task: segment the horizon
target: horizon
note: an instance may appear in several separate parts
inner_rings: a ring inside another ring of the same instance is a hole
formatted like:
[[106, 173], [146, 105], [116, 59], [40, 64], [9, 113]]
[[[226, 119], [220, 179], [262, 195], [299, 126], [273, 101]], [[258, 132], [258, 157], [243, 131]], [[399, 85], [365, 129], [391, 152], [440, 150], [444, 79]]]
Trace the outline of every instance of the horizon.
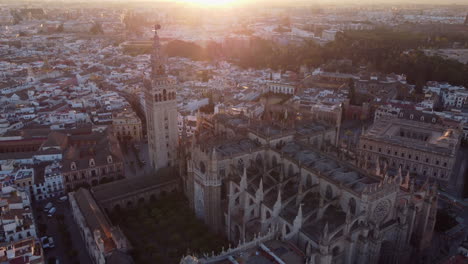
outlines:
[[[382, 5], [413, 6], [411, 5], [430, 6], [445, 6], [449, 7], [455, 5], [468, 6], [468, 0], [450, 0], [446, 1], [430, 0], [411, 0], [407, 1], [401, 0], [362, 0], [358, 1], [348, 0], [315, 0], [311, 1], [307, 0], [293, 0], [289, 1], [279, 0], [210, 0], [138, 0], [134, 1], [112, 0], [101, 0], [95, 4], [106, 3], [133, 4], [143, 3], [164, 4], [182, 4], [193, 5], [203, 7], [225, 7], [248, 6], [263, 5], [286, 6], [303, 6], [326, 5], [346, 5], [359, 6], [363, 5], [367, 6]], [[81, 3], [96, 2], [91, 0], [25, 0], [15, 1], [5, 0], [0, 2], [0, 4], [9, 4], [13, 3], [18, 4], [23, 4], [52, 3]]]

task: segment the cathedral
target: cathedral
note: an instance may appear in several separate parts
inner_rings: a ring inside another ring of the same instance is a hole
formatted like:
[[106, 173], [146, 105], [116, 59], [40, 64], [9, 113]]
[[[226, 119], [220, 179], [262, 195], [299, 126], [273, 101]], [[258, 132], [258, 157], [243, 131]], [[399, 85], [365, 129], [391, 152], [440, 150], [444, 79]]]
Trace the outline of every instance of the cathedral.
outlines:
[[275, 229], [282, 240], [293, 244], [306, 254], [306, 263], [407, 263], [413, 250], [423, 249], [430, 244], [434, 227], [438, 196], [436, 185], [428, 182], [419, 185], [407, 174], [385, 168], [377, 168], [371, 173], [341, 159], [336, 147], [338, 128], [308, 120], [292, 120], [288, 118], [288, 123], [278, 120], [252, 120], [241, 115], [216, 114], [200, 121], [198, 132], [187, 146], [187, 172], [184, 178], [184, 188], [190, 203], [197, 217], [204, 220], [214, 231], [225, 234], [230, 241], [235, 244], [253, 240]]
[[[146, 104], [150, 160], [155, 169], [179, 166], [183, 184], [183, 189], [196, 216], [204, 221], [213, 231], [225, 235], [234, 245], [245, 245], [260, 238], [276, 239], [293, 246], [303, 255], [304, 263], [310, 264], [371, 263], [408, 263], [412, 254], [427, 247], [431, 241], [435, 223], [438, 196], [436, 184], [416, 182], [409, 174], [377, 164], [375, 170], [361, 168], [357, 161], [347, 162], [338, 146], [340, 129], [340, 123], [324, 123], [311, 117], [297, 116], [286, 108], [273, 110], [267, 107], [263, 118], [254, 120], [244, 115], [217, 114], [197, 117], [197, 132], [190, 138], [183, 134], [179, 140], [177, 126], [176, 82], [166, 74], [156, 25], [154, 39], [154, 48], [151, 56], [152, 64], [151, 79], [146, 88]], [[192, 263], [193, 258], [187, 258], [184, 263]], [[201, 263], [216, 263], [208, 260]], [[220, 260], [224, 256], [215, 256]]]

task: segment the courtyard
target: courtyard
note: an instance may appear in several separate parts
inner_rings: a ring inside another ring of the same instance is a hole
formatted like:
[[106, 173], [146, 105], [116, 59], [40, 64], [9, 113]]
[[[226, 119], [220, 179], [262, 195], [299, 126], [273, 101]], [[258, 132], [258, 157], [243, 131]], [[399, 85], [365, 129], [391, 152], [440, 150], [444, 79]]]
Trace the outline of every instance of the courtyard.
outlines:
[[110, 213], [111, 220], [115, 225], [119, 225], [129, 240], [132, 247], [131, 254], [134, 259], [135, 263], [143, 264], [150, 263], [178, 263], [182, 257], [188, 254], [201, 256], [204, 253], [218, 252], [223, 248], [228, 248], [228, 241], [223, 237], [210, 231], [208, 227], [200, 220], [196, 218], [189, 206], [187, 201], [182, 193], [171, 193], [154, 200], [152, 200], [135, 208], [129, 209], [118, 209]]

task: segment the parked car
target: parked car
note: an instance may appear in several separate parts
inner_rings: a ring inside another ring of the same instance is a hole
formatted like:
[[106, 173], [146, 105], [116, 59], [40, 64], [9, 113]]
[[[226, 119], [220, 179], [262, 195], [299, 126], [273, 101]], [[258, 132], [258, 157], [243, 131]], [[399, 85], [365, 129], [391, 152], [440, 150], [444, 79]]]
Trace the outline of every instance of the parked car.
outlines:
[[56, 212], [56, 208], [54, 207], [53, 207], [49, 210], [48, 215], [48, 217], [52, 217], [55, 213]]
[[55, 246], [54, 241], [52, 237], [48, 237], [48, 244], [49, 248], [54, 248]]
[[48, 241], [49, 243], [47, 236], [45, 236], [40, 239], [41, 240], [42, 248], [44, 249], [49, 248], [49, 244]]
[[53, 206], [53, 205], [50, 201], [49, 204], [48, 202], [44, 208], [44, 212], [48, 212]]

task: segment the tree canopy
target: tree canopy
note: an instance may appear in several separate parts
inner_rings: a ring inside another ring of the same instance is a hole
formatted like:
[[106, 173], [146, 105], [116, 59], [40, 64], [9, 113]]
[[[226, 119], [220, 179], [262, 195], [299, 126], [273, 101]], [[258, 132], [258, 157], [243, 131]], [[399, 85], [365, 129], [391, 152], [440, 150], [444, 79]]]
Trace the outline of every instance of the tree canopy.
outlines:
[[178, 263], [183, 256], [187, 254], [200, 254], [214, 251], [219, 252], [223, 246], [227, 248], [227, 241], [222, 237], [211, 232], [207, 226], [195, 216], [181, 193], [172, 193], [146, 203], [140, 203], [137, 208], [123, 210], [119, 209], [112, 212], [110, 216], [113, 223], [120, 226], [134, 248], [131, 254], [134, 259], [135, 263], [147, 264], [158, 263]]
[[95, 35], [99, 34], [103, 34], [104, 32], [100, 23], [94, 23], [90, 30], [90, 34], [91, 33]]
[[[172, 41], [166, 45], [167, 55], [172, 56], [179, 56], [197, 60], [209, 60], [226, 59], [244, 68], [253, 68], [257, 69], [270, 68], [276, 70], [289, 70], [298, 71], [301, 66], [318, 67], [324, 64], [345, 59], [352, 61], [352, 65], [336, 65], [332, 68], [349, 70], [354, 67], [365, 66], [368, 70], [389, 73], [405, 74], [409, 83], [422, 87], [429, 80], [448, 82], [454, 85], [463, 85], [468, 87], [468, 66], [457, 61], [443, 58], [438, 56], [428, 56], [421, 49], [439, 46], [441, 42], [427, 34], [420, 34], [412, 32], [398, 31], [386, 28], [379, 28], [374, 30], [360, 31], [348, 31], [337, 33], [335, 41], [331, 42], [324, 46], [319, 45], [313, 41], [305, 41], [299, 45], [280, 45], [271, 40], [267, 40], [257, 37], [251, 37], [248, 45], [241, 45], [233, 52], [231, 46], [223, 48], [221, 44], [209, 43], [205, 48], [194, 43], [177, 40]], [[459, 38], [447, 38], [451, 41]]]

